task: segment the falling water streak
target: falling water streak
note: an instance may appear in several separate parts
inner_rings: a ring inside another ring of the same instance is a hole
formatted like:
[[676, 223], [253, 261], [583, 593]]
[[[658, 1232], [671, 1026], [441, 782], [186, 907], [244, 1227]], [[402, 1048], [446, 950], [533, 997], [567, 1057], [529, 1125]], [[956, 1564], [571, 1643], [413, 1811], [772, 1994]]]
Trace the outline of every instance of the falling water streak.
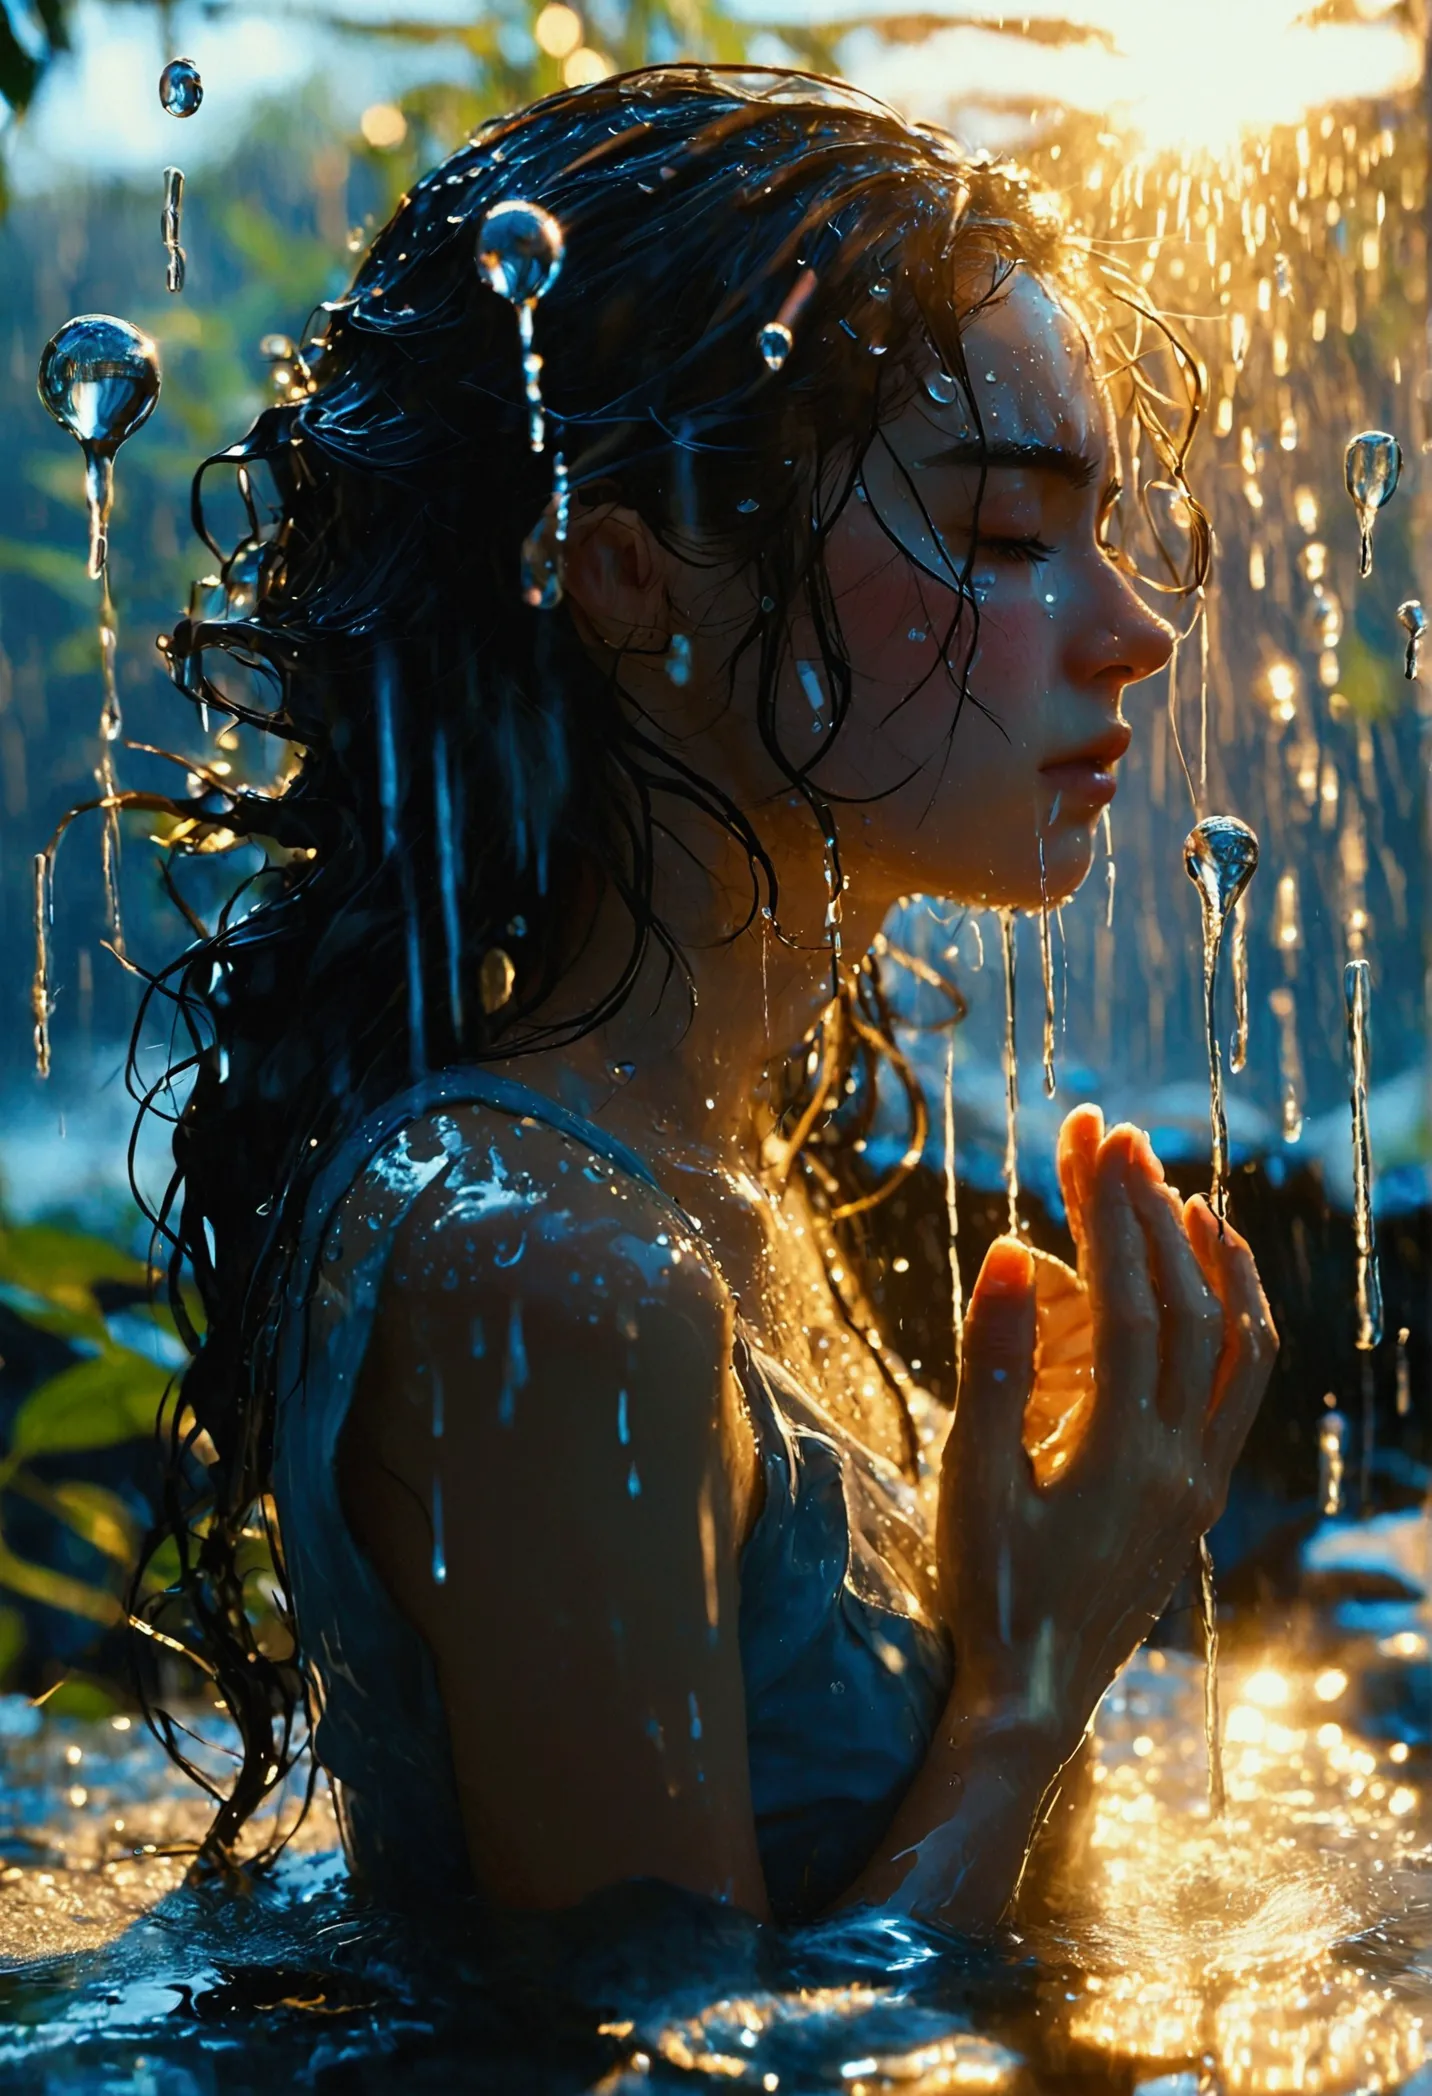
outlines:
[[48, 1078], [51, 1066], [49, 1023], [52, 1009], [50, 935], [53, 918], [53, 858], [50, 850], [35, 855], [33, 862], [33, 894], [36, 958], [31, 998], [34, 1027], [34, 1042], [38, 1075]]
[[432, 1496], [432, 1577], [435, 1584], [445, 1584], [447, 1577], [447, 1567], [441, 1477], [435, 1468], [433, 1479]]
[[1200, 612], [1199, 622], [1200, 638], [1199, 745], [1199, 807], [1206, 805], [1208, 788], [1208, 707], [1210, 642], [1207, 597], [1203, 587], [1199, 590]]
[[1398, 1417], [1407, 1417], [1411, 1411], [1410, 1367], [1408, 1354], [1409, 1328], [1401, 1327], [1397, 1334], [1396, 1373], [1396, 1409]]
[[954, 1095], [954, 1039], [952, 1034], [947, 1044], [944, 1078], [943, 1105], [944, 1179], [947, 1220], [947, 1250], [950, 1274], [953, 1360], [952, 1387], [958, 1389], [962, 1363], [963, 1307], [962, 1285], [958, 1260], [958, 1227]]
[[1364, 958], [1350, 961], [1343, 970], [1350, 1072], [1350, 1094], [1356, 1264], [1356, 1347], [1363, 1352], [1374, 1349], [1383, 1337], [1383, 1311], [1373, 1209], [1373, 1172], [1368, 1115], [1368, 1090], [1370, 1059], [1370, 965]]
[[102, 866], [108, 919], [115, 949], [122, 956], [124, 945], [118, 877], [120, 837], [117, 777], [113, 752], [122, 732], [122, 715], [117, 683], [117, 621], [109, 588], [107, 564], [100, 576], [99, 640], [103, 694], [99, 727], [100, 753], [96, 775], [103, 805]]
[[1040, 946], [1043, 1001], [1043, 1038], [1042, 1049], [1044, 1089], [1047, 1097], [1053, 1097], [1057, 1088], [1057, 1074], [1055, 1064], [1055, 1023], [1056, 1015], [1049, 908], [1046, 889], [1043, 838], [1039, 842], [1039, 855], [1041, 898], [1040, 919]]
[[452, 790], [446, 729], [439, 727], [434, 741], [434, 781], [436, 841], [447, 972], [449, 1011], [454, 1034], [461, 1039], [463, 1029], [461, 925], [458, 896], [462, 878], [459, 860], [461, 825], [454, 823]]
[[384, 859], [396, 859], [404, 913], [409, 1025], [410, 1065], [415, 1079], [426, 1073], [425, 1006], [416, 893], [410, 854], [398, 849], [397, 809], [398, 803], [398, 765], [393, 703], [393, 666], [386, 653], [379, 662], [375, 691], [378, 737], [378, 766]]
[[1003, 1052], [1006, 1096], [1006, 1141], [1004, 1175], [1008, 1204], [1008, 1228], [1011, 1235], [1019, 1235], [1018, 1119], [1019, 1107], [1016, 1015], [1016, 933], [1014, 912], [1008, 908], [997, 912], [1001, 935], [1006, 1008]]
[[1231, 951], [1231, 966], [1234, 1002], [1234, 1022], [1229, 1058], [1230, 1073], [1239, 1074], [1246, 1068], [1249, 1034], [1248, 978], [1248, 950], [1246, 916], [1246, 897], [1240, 897], [1233, 913]]
[[1279, 1061], [1282, 1086], [1282, 1138], [1287, 1144], [1300, 1141], [1303, 1127], [1302, 1098], [1304, 1080], [1297, 1031], [1296, 1003], [1291, 987], [1279, 986], [1270, 993], [1269, 1004], [1279, 1024]]
[[1359, 1475], [1359, 1509], [1362, 1520], [1368, 1519], [1373, 1511], [1372, 1473], [1375, 1444], [1375, 1380], [1372, 1353], [1365, 1352], [1360, 1355], [1361, 1441]]
[[1218, 1670], [1218, 1650], [1219, 1646], [1213, 1562], [1206, 1534], [1200, 1538], [1198, 1550], [1199, 1609], [1205, 1662], [1205, 1727], [1208, 1767], [1208, 1798], [1210, 1819], [1221, 1818], [1225, 1805]]
[[1325, 1412], [1320, 1421], [1318, 1447], [1319, 1463], [1318, 1501], [1323, 1516], [1336, 1517], [1342, 1513], [1345, 1471], [1346, 1417], [1334, 1408]]
[[1227, 921], [1257, 867], [1258, 843], [1251, 829], [1236, 818], [1217, 816], [1199, 820], [1184, 843], [1185, 869], [1198, 891], [1202, 913], [1205, 1022], [1210, 1079], [1211, 1173], [1210, 1205], [1222, 1228], [1228, 1211], [1228, 1144], [1221, 1045], [1217, 1029], [1216, 992], [1218, 966]]
[[1167, 715], [1174, 747], [1186, 784], [1193, 813], [1197, 818], [1200, 804], [1183, 746], [1177, 715], [1177, 675], [1179, 642], [1176, 637], [1171, 647], [1168, 668]]
[[1105, 874], [1106, 896], [1105, 929], [1113, 931], [1115, 891], [1117, 872], [1114, 852], [1110, 808], [1106, 805], [1102, 815], [1102, 821], [1105, 849]]
[[182, 202], [185, 178], [182, 170], [171, 166], [164, 170], [164, 193], [160, 224], [161, 234], [166, 256], [166, 286], [170, 294], [177, 294], [184, 289], [186, 269], [186, 255], [181, 243]]

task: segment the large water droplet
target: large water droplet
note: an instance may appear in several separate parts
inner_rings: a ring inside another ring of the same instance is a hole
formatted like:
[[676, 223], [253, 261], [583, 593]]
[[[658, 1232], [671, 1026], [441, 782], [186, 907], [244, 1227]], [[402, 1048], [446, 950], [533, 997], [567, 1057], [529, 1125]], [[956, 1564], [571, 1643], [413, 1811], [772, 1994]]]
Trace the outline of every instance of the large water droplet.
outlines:
[[762, 357], [769, 369], [774, 372], [781, 370], [793, 347], [793, 334], [791, 329], [782, 322], [772, 321], [762, 327], [758, 335], [758, 347]]
[[1360, 532], [1360, 574], [1365, 577], [1372, 568], [1372, 531], [1377, 513], [1391, 498], [1396, 491], [1403, 463], [1402, 450], [1397, 438], [1388, 432], [1373, 430], [1361, 433], [1349, 442], [1345, 456], [1345, 483], [1357, 513]]
[[1418, 600], [1408, 599], [1399, 606], [1397, 616], [1408, 637], [1405, 655], [1405, 677], [1410, 681], [1419, 675], [1421, 648], [1428, 624], [1424, 609]]
[[1221, 1046], [1217, 1032], [1215, 994], [1219, 958], [1227, 920], [1255, 872], [1259, 855], [1258, 838], [1248, 825], [1231, 816], [1210, 816], [1195, 824], [1183, 847], [1186, 871], [1198, 890], [1202, 906], [1205, 1021], [1210, 1078], [1210, 1115], [1212, 1162], [1211, 1208], [1222, 1223], [1227, 1207], [1227, 1129], [1224, 1102]]
[[483, 218], [477, 237], [476, 257], [478, 270], [492, 290], [515, 305], [530, 305], [543, 298], [560, 273], [564, 251], [564, 237], [560, 223], [540, 206], [514, 198], [494, 206]]
[[177, 56], [164, 67], [159, 79], [159, 98], [164, 111], [177, 118], [188, 118], [195, 114], [202, 103], [204, 90], [198, 67], [191, 58]]
[[149, 417], [160, 394], [160, 371], [155, 343], [127, 322], [107, 315], [89, 314], [70, 319], [47, 344], [41, 358], [37, 382], [40, 398], [51, 415], [78, 440], [84, 455], [90, 530], [89, 573], [98, 578], [107, 556], [107, 529], [113, 494], [113, 459], [120, 445]]

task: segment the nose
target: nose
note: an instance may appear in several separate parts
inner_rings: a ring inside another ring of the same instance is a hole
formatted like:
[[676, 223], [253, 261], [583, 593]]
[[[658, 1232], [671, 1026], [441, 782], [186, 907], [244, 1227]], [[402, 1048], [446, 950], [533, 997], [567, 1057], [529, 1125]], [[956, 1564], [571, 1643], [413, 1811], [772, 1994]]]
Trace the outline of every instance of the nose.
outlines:
[[1176, 639], [1174, 628], [1150, 609], [1124, 574], [1101, 554], [1095, 600], [1071, 640], [1069, 669], [1080, 682], [1111, 686], [1114, 698], [1127, 686], [1151, 677], [1167, 667]]

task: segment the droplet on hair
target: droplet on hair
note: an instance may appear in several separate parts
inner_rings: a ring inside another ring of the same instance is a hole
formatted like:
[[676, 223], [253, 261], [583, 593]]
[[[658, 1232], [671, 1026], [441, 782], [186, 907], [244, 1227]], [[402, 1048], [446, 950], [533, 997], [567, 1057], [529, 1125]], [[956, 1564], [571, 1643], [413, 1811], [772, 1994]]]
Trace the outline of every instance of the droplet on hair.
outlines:
[[763, 325], [758, 336], [758, 347], [763, 359], [771, 371], [776, 372], [783, 367], [793, 347], [793, 333], [789, 327], [777, 320]]
[[558, 220], [539, 206], [519, 199], [510, 199], [493, 207], [483, 219], [477, 236], [476, 261], [479, 274], [492, 290], [516, 306], [532, 306], [550, 290], [562, 267], [565, 238]]
[[752, 514], [759, 510], [760, 505], [758, 500], [753, 497], [742, 498], [736, 505], [739, 514]]
[[938, 404], [945, 405], [952, 404], [959, 396], [959, 384], [956, 378], [942, 369], [938, 369], [924, 379], [924, 389], [927, 395]]
[[175, 118], [189, 118], [197, 112], [203, 100], [204, 89], [198, 67], [191, 58], [177, 56], [164, 67], [159, 80], [159, 99], [164, 110]]
[[501, 948], [493, 947], [484, 955], [479, 968], [479, 993], [484, 1012], [490, 1015], [502, 1009], [510, 1000], [515, 982], [515, 968], [510, 956]]

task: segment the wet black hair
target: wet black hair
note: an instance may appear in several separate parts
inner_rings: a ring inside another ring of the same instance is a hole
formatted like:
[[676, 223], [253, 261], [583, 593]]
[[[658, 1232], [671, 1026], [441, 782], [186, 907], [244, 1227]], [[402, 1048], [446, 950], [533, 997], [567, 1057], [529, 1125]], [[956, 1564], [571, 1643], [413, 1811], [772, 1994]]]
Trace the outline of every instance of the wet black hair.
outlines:
[[[807, 75], [681, 64], [612, 77], [491, 123], [415, 186], [287, 370], [286, 395], [195, 478], [194, 521], [223, 570], [211, 616], [196, 605], [167, 642], [172, 679], [188, 701], [278, 739], [282, 774], [249, 786], [195, 765], [194, 794], [171, 805], [170, 856], [257, 843], [265, 855], [209, 929], [185, 904], [194, 941], [151, 981], [147, 1001], [171, 1000], [181, 1044], [141, 1112], [175, 1112], [173, 1179], [157, 1213], [176, 1312], [195, 1352], [170, 1419], [163, 1541], [174, 1569], [133, 1611], [190, 1646], [238, 1725], [242, 1758], [218, 1805], [206, 1853], [222, 1858], [304, 1747], [304, 1670], [260, 1638], [247, 1586], [256, 1528], [268, 1531], [282, 1593], [282, 1546], [269, 1496], [278, 1311], [314, 1166], [354, 1118], [422, 1070], [571, 1041], [618, 1011], [652, 950], [679, 976], [684, 956], [654, 904], [653, 867], [665, 807], [678, 800], [736, 840], [751, 871], [744, 926], [762, 909], [780, 936], [780, 892], [756, 810], [739, 807], [662, 740], [583, 645], [565, 609], [530, 609], [518, 589], [522, 542], [549, 504], [554, 447], [561, 447], [576, 497], [617, 498], [688, 559], [737, 559], [751, 574], [753, 615], [731, 658], [756, 663], [755, 728], [780, 775], [820, 829], [839, 888], [839, 806], [820, 778], [850, 708], [851, 670], [822, 556], [877, 430], [937, 368], [979, 422], [961, 347], [968, 320], [1021, 262], [1044, 274], [1107, 340], [1104, 365], [1144, 448], [1144, 481], [1182, 504], [1176, 532], [1154, 515], [1166, 589], [1197, 588], [1207, 567], [1208, 530], [1184, 474], [1203, 389], [1197, 362], [1117, 272], [1071, 240], [1055, 200], [1010, 166], [971, 155], [850, 88]], [[917, 1155], [924, 1107], [897, 1054], [876, 958], [868, 956], [792, 1060], [778, 1093], [788, 1169], [802, 1168], [829, 1218], [854, 1227], [870, 1199], [856, 1148], [876, 1060], [892, 1060], [908, 1085]], [[474, 238], [489, 208], [512, 197], [539, 203], [565, 230], [565, 265], [536, 315], [550, 448], [530, 450], [513, 309], [478, 276]], [[775, 695], [797, 606], [813, 620], [831, 704], [824, 733], [784, 746]], [[594, 1001], [563, 1001], [597, 911], [615, 897], [631, 927], [626, 959]], [[962, 592], [944, 644], [952, 733], [965, 702], [977, 607]], [[227, 555], [207, 526], [209, 482], [219, 472], [236, 481], [248, 522]], [[773, 371], [757, 342], [800, 284], [787, 361]], [[204, 1309], [202, 1335], [184, 1308], [190, 1278]], [[182, 1761], [183, 1741], [156, 1703], [160, 1733]], [[855, 1116], [831, 1118], [857, 1079]]]

